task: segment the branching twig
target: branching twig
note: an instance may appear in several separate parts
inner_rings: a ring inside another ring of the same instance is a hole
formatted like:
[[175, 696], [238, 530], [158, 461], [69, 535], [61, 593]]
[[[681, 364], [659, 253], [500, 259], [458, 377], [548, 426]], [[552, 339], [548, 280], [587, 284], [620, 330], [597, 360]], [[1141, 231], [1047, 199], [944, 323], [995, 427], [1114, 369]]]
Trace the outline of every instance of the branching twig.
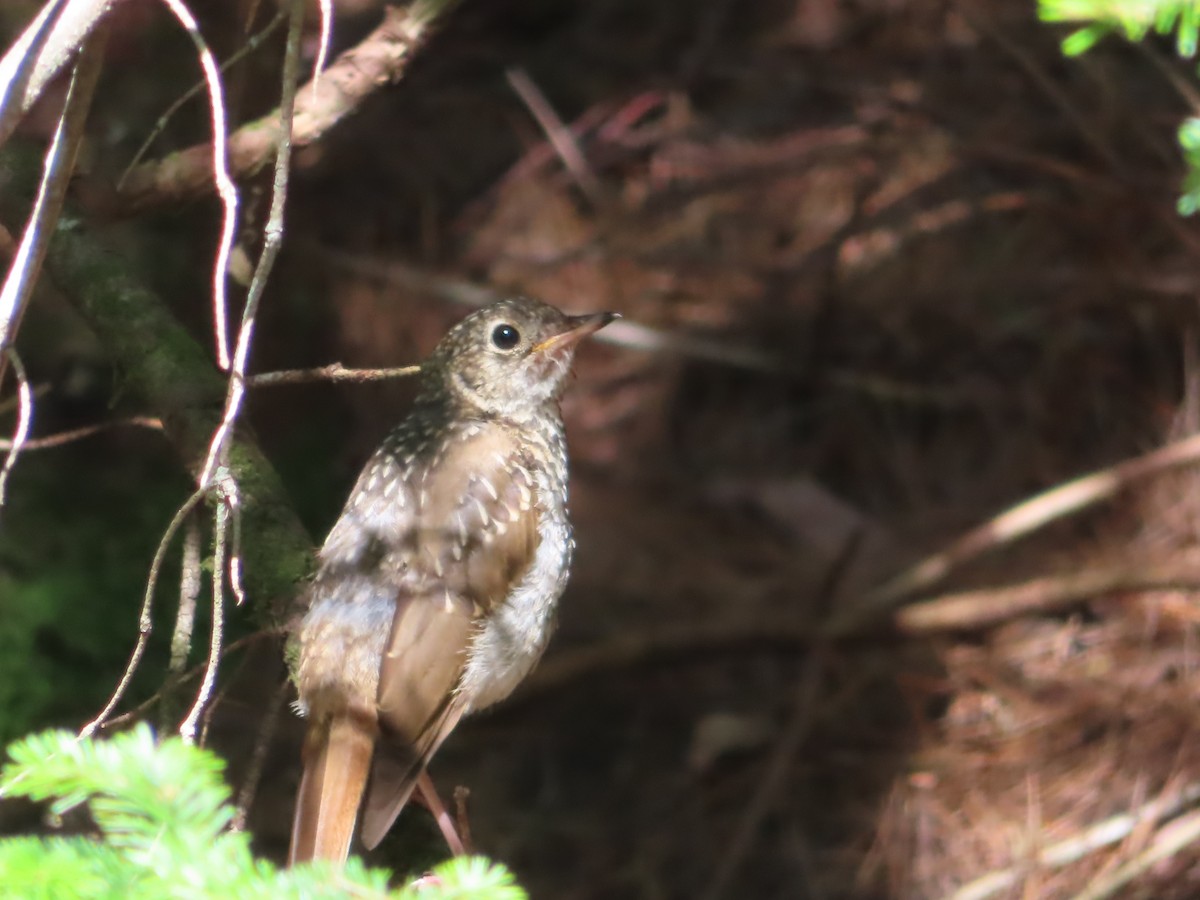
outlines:
[[[319, 83], [311, 83], [298, 95], [293, 127], [293, 146], [305, 146], [319, 139], [380, 87], [398, 79], [417, 48], [429, 34], [433, 18], [388, 5], [382, 23], [358, 45], [342, 54], [321, 76]], [[211, 189], [211, 148], [205, 143], [134, 168], [116, 200], [128, 211], [173, 202]], [[240, 175], [256, 171], [271, 158], [279, 142], [279, 111], [274, 112], [242, 126], [229, 136], [229, 157], [233, 172]]]
[[238, 202], [237, 190], [229, 171], [227, 140], [228, 130], [223, 91], [218, 65], [201, 33], [194, 17], [182, 0], [163, 0], [188, 33], [196, 48], [208, 90], [213, 131], [211, 158], [211, 171], [223, 209], [221, 233], [213, 269], [213, 296], [216, 346], [218, 366], [227, 371], [230, 365], [228, 342], [227, 276], [237, 222]]
[[227, 468], [233, 431], [242, 408], [245, 392], [245, 377], [259, 305], [282, 239], [283, 219], [291, 157], [291, 120], [294, 109], [304, 7], [304, 0], [292, 0], [282, 79], [282, 92], [271, 209], [265, 231], [264, 246], [250, 285], [231, 365], [230, 377], [222, 421], [214, 433], [207, 458], [199, 478], [200, 488], [217, 487], [218, 501], [214, 531], [213, 582], [213, 618], [209, 662], [202, 685], [191, 711], [179, 729], [184, 741], [194, 742], [198, 722], [210, 699], [220, 658], [223, 623], [224, 576], [228, 565], [232, 589], [240, 604], [245, 597], [241, 582], [240, 539], [240, 493], [236, 478]]
[[[116, 186], [117, 192], [121, 191], [129, 174], [138, 164], [177, 111], [193, 97], [208, 85], [207, 79], [202, 79], [172, 103], [159, 118], [132, 158], [130, 162], [118, 180]], [[242, 46], [220, 65], [219, 72], [224, 73], [258, 48], [285, 21], [285, 13], [280, 10], [272, 20], [259, 31], [248, 38]]]
[[206, 490], [196, 490], [176, 513], [161, 538], [150, 568], [139, 619], [139, 632], [135, 647], [121, 679], [109, 700], [95, 718], [84, 726], [80, 732], [80, 737], [90, 737], [103, 725], [124, 696], [145, 652], [153, 627], [152, 607], [154, 594], [167, 550], [175, 535], [191, 513], [207, 495]]
[[10, 348], [6, 352], [17, 380], [18, 416], [13, 438], [9, 443], [8, 452], [0, 471], [0, 508], [5, 504], [7, 482], [21, 452], [26, 445], [32, 419], [33, 407], [32, 393], [23, 364], [14, 349]]
[[[36, 199], [17, 251], [14, 255], [0, 297], [0, 352], [12, 346], [34, 286], [39, 276], [49, 240], [59, 218], [83, 133], [84, 125], [102, 65], [108, 27], [102, 25], [88, 38], [74, 71], [63, 110], [45, 160], [43, 175]], [[5, 363], [0, 356], [0, 375]]]

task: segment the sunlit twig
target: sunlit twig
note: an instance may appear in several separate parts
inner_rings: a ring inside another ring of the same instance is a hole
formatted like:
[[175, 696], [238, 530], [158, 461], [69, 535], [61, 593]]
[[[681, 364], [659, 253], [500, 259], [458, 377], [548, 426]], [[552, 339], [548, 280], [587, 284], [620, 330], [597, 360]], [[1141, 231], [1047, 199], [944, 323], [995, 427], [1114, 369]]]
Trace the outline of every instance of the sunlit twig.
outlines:
[[193, 510], [204, 500], [208, 493], [206, 489], [197, 489], [175, 514], [161, 538], [152, 563], [145, 590], [139, 620], [139, 631], [136, 643], [121, 679], [109, 700], [97, 716], [80, 730], [80, 737], [89, 737], [105, 724], [108, 718], [124, 696], [145, 652], [153, 627], [152, 607], [154, 594], [166, 553], [175, 535]]
[[[207, 79], [202, 79], [171, 104], [159, 118], [117, 181], [115, 190], [120, 191], [130, 173], [137, 165], [177, 111], [185, 104], [208, 85]], [[285, 13], [281, 11], [266, 25], [259, 31], [248, 38], [242, 46], [220, 65], [220, 72], [224, 73], [253, 52], [282, 24], [285, 18]]]
[[229, 370], [227, 275], [237, 219], [238, 195], [236, 187], [229, 173], [227, 144], [228, 134], [225, 104], [218, 66], [214, 56], [200, 32], [196, 20], [182, 0], [163, 0], [188, 33], [196, 48], [207, 85], [213, 126], [212, 155], [212, 169], [217, 191], [222, 203], [223, 216], [219, 246], [213, 269], [213, 295], [217, 358], [220, 369]]
[[0, 507], [4, 506], [7, 481], [26, 442], [32, 420], [33, 408], [33, 397], [23, 364], [14, 349], [10, 348], [6, 353], [17, 380], [18, 408], [18, 416], [16, 428], [9, 447], [9, 451], [0, 470]]

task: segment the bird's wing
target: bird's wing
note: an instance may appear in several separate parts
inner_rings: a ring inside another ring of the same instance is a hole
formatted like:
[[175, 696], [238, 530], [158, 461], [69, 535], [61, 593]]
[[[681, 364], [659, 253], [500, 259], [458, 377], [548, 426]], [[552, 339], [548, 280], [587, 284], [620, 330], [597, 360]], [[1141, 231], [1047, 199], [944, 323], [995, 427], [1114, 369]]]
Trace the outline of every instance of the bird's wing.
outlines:
[[444, 453], [429, 462], [418, 477], [419, 524], [405, 559], [394, 564], [409, 567], [403, 579], [407, 592], [398, 598], [388, 646], [380, 670], [377, 704], [382, 737], [376, 753], [363, 819], [362, 840], [369, 849], [379, 842], [404, 806], [423, 767], [467, 709], [472, 699], [456, 691], [479, 621], [504, 600], [529, 567], [538, 543], [538, 509], [536, 484], [526, 456], [512, 437], [499, 429], [480, 429], [477, 434], [448, 443]]

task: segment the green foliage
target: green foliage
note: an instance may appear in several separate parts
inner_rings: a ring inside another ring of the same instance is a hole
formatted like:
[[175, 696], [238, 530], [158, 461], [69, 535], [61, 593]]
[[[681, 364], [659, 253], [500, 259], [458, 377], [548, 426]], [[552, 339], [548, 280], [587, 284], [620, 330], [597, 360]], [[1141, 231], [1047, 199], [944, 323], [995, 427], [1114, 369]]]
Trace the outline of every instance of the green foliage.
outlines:
[[386, 871], [368, 869], [355, 859], [339, 870], [322, 863], [282, 870], [251, 856], [248, 835], [226, 830], [233, 814], [220, 758], [172, 738], [157, 744], [148, 726], [143, 725], [106, 741], [81, 740], [66, 732], [49, 732], [25, 738], [9, 748], [10, 760], [0, 772], [0, 795], [50, 801], [56, 814], [86, 803], [100, 833], [100, 841], [82, 837], [52, 838], [22, 837], [0, 840], [0, 883], [7, 898], [197, 898], [398, 898], [402, 900], [523, 900], [526, 896], [504, 868], [477, 857], [452, 860], [434, 870], [436, 883], [417, 892], [411, 888], [389, 892]]
[[1181, 57], [1190, 58], [1195, 55], [1200, 24], [1200, 3], [1187, 0], [1039, 0], [1039, 15], [1045, 21], [1055, 23], [1087, 23], [1063, 40], [1063, 52], [1068, 56], [1078, 55], [1090, 49], [1104, 36], [1115, 32], [1132, 41], [1141, 41], [1152, 31], [1161, 35], [1176, 35], [1177, 52]]
[[[1130, 41], [1140, 41], [1152, 32], [1165, 36], [1174, 35], [1178, 55], [1189, 59], [1195, 56], [1200, 38], [1200, 2], [1196, 0], [1039, 0], [1039, 15], [1045, 21], [1053, 23], [1083, 23], [1081, 27], [1064, 39], [1062, 46], [1064, 54], [1071, 56], [1079, 55], [1094, 47], [1099, 40], [1112, 33], [1120, 34]], [[1178, 206], [1180, 214], [1190, 215], [1200, 209], [1200, 119], [1188, 118], [1180, 128], [1178, 137], [1188, 168]]]

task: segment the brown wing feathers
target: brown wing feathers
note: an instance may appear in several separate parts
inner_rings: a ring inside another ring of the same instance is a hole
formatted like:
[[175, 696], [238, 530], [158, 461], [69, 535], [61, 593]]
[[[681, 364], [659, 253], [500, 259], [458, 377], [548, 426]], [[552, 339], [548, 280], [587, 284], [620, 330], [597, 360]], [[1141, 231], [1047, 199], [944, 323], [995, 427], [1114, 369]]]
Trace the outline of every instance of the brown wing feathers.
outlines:
[[[408, 593], [398, 596], [389, 638], [379, 668], [376, 716], [343, 713], [320, 718], [316, 709], [305, 753], [305, 770], [297, 802], [290, 862], [316, 858], [345, 859], [369, 769], [370, 781], [363, 812], [362, 840], [369, 849], [378, 844], [406, 803], [426, 763], [469, 708], [471, 699], [456, 691], [482, 616], [503, 600], [530, 565], [538, 539], [534, 482], [521, 454], [507, 436], [487, 432], [452, 445], [421, 480], [420, 521], [412, 533], [383, 536], [393, 553], [378, 562], [396, 572]], [[470, 464], [455, 458], [469, 453]], [[396, 548], [407, 548], [397, 561]]]

